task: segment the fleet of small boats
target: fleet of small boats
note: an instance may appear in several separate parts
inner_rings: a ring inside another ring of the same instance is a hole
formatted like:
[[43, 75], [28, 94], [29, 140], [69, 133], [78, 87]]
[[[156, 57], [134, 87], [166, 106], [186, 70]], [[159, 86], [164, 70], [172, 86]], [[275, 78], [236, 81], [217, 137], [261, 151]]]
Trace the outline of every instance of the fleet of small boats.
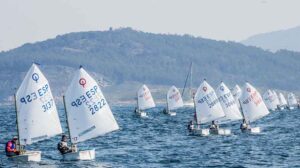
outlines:
[[[194, 95], [190, 84], [190, 95], [193, 105], [193, 117], [188, 126], [189, 131], [191, 135], [202, 136], [207, 136], [211, 134], [222, 135], [228, 135], [232, 134], [230, 129], [220, 128], [220, 125], [228, 125], [232, 122], [242, 121], [240, 128], [242, 132], [255, 133], [260, 133], [260, 127], [251, 127], [252, 123], [261, 118], [268, 115], [270, 111], [300, 108], [295, 94], [289, 93], [286, 100], [283, 93], [272, 90], [268, 90], [261, 96], [257, 89], [247, 82], [241, 89], [237, 84], [230, 90], [222, 81], [215, 90], [205, 79], [197, 89]], [[71, 144], [71, 151], [62, 155], [62, 159], [70, 161], [79, 160], [90, 160], [95, 159], [95, 149], [81, 150], [76, 147], [78, 143], [118, 130], [119, 126], [97, 82], [81, 67], [75, 71], [74, 76], [65, 92], [63, 98], [67, 127], [67, 131], [69, 135]], [[56, 106], [50, 88], [49, 83], [40, 70], [37, 64], [33, 64], [27, 73], [21, 85], [15, 95], [15, 103], [17, 134], [18, 136], [17, 148], [21, 154], [11, 157], [16, 160], [37, 162], [41, 160], [41, 151], [25, 151], [24, 146], [44, 140], [63, 133]], [[138, 117], [148, 117], [146, 110], [156, 107], [152, 94], [148, 87], [144, 84], [137, 90], [137, 105], [134, 112]], [[176, 110], [186, 105], [183, 101], [182, 95], [177, 87], [171, 86], [166, 94], [166, 107], [162, 112], [170, 116], [176, 116]], [[188, 77], [191, 79], [192, 71], [192, 63]]]

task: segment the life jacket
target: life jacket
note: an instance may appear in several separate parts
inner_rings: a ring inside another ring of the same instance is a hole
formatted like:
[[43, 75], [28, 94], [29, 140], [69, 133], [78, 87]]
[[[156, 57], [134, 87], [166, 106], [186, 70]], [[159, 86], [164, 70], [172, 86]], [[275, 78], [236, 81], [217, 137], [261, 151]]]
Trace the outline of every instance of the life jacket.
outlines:
[[14, 142], [10, 140], [10, 142], [9, 140], [6, 144], [5, 151], [8, 152], [14, 152], [16, 148], [16, 146]]

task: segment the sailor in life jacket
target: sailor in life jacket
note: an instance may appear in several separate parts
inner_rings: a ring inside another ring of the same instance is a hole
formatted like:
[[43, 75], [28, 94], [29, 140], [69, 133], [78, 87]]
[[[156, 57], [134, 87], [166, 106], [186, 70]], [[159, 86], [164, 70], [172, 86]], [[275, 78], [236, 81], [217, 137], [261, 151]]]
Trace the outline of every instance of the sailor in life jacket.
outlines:
[[247, 123], [245, 119], [243, 119], [243, 122], [240, 126], [241, 131], [247, 131], [245, 130], [250, 129], [250, 127]]
[[67, 141], [68, 139], [66, 135], [62, 135], [61, 141], [58, 143], [57, 148], [60, 152], [62, 154], [64, 154], [72, 152], [72, 149], [69, 147], [68, 146]]
[[193, 120], [191, 120], [188, 125], [188, 129], [190, 133], [191, 132], [194, 130], [194, 124]]
[[218, 130], [219, 129], [219, 125], [217, 124], [216, 123], [213, 119], [211, 126], [210, 127], [211, 130]]
[[6, 156], [10, 157], [15, 156], [20, 154], [20, 153], [17, 149], [17, 143], [18, 137], [14, 136], [12, 140], [8, 141], [6, 144], [5, 150], [6, 152]]

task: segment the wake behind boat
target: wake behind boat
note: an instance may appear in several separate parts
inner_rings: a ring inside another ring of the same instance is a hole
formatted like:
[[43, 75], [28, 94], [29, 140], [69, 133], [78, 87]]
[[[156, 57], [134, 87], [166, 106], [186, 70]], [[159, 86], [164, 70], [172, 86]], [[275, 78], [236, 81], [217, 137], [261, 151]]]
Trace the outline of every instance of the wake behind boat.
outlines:
[[143, 117], [147, 117], [147, 114], [145, 110], [156, 107], [151, 93], [149, 89], [146, 85], [143, 85], [137, 92], [137, 107], [135, 108], [135, 112], [138, 116]]
[[65, 153], [61, 151], [63, 155], [64, 160], [90, 160], [95, 159], [95, 149], [83, 150], [77, 150], [77, 143], [85, 141], [89, 139], [94, 138], [119, 129], [119, 127], [103, 94], [99, 86], [95, 80], [81, 67], [76, 72], [65, 94], [64, 98], [65, 112], [67, 120], [67, 126], [72, 145], [71, 146], [71, 150]]
[[48, 139], [54, 136], [62, 133], [62, 130], [56, 107], [51, 91], [49, 84], [47, 80], [40, 70], [36, 64], [33, 64], [27, 73], [24, 79], [15, 96], [15, 102], [17, 121], [17, 129], [18, 137], [17, 148], [18, 154], [11, 156], [14, 160], [23, 161], [33, 161], [37, 162], [41, 161], [41, 151], [27, 151], [23, 148], [27, 145], [33, 144], [43, 140]]

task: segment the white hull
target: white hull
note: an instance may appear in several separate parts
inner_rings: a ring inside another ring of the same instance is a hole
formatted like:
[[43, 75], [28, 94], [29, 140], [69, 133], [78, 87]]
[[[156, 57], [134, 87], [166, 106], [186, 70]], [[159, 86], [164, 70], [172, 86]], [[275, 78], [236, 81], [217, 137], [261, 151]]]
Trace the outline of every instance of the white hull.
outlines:
[[192, 135], [201, 136], [208, 136], [210, 133], [209, 129], [195, 129], [192, 131]]
[[176, 112], [168, 112], [167, 115], [174, 116], [176, 116]]
[[140, 117], [148, 117], [146, 112], [140, 111], [142, 112], [138, 112], [137, 115]]
[[231, 130], [229, 129], [224, 129], [220, 128], [217, 130], [211, 130], [210, 128], [210, 134], [221, 135], [230, 135], [231, 134]]
[[287, 107], [290, 109], [288, 110], [294, 110], [296, 108], [292, 106]]
[[253, 134], [259, 134], [261, 132], [260, 127], [254, 127], [249, 129], [245, 131], [243, 132], [245, 132]]
[[63, 155], [63, 159], [67, 161], [85, 160], [91, 160], [95, 159], [95, 149], [91, 149], [93, 150], [87, 150], [75, 152], [68, 153]]
[[28, 162], [32, 161], [33, 162], [40, 162], [41, 160], [41, 151], [26, 151], [25, 153], [15, 156], [11, 157], [13, 160], [23, 162]]
[[148, 117], [146, 112], [145, 111], [141, 111], [135, 110], [136, 115], [138, 115], [140, 117]]
[[194, 107], [194, 103], [192, 102], [186, 102], [185, 101], [184, 106], [193, 107]]
[[219, 128], [217, 132], [218, 135], [230, 135], [231, 134], [231, 130], [229, 129], [225, 129]]

